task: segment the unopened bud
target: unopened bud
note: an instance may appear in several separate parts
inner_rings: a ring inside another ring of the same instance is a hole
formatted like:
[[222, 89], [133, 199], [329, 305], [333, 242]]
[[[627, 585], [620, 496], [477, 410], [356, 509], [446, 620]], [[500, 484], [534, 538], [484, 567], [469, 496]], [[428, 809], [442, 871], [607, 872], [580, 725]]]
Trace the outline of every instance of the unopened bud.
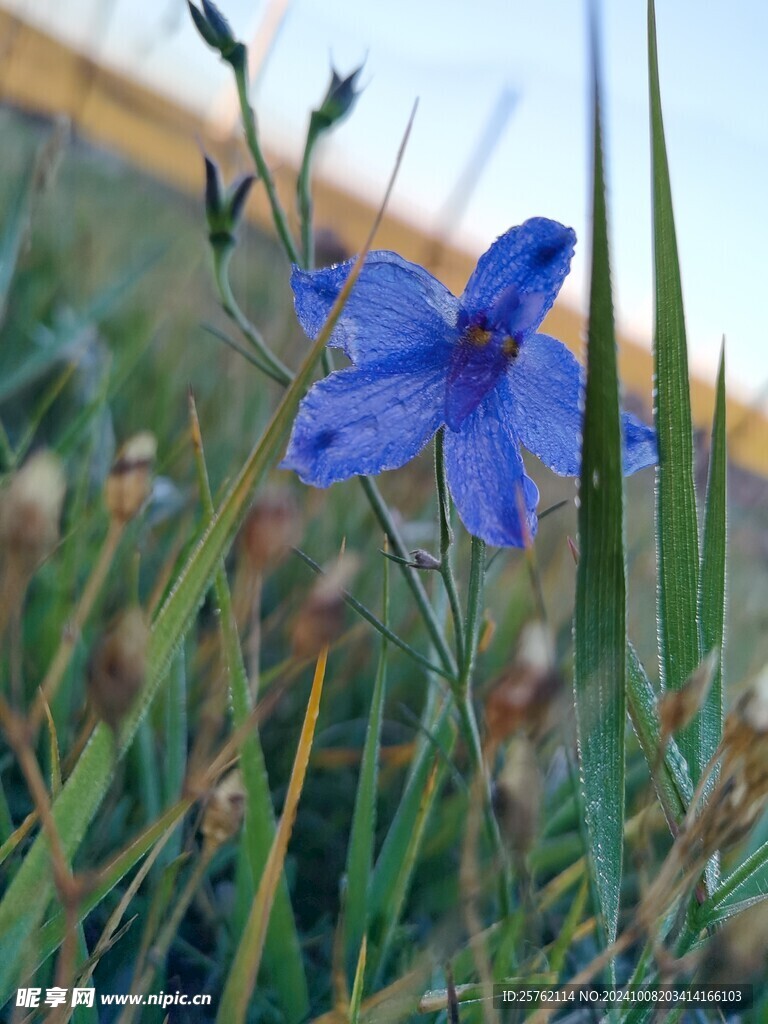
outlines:
[[344, 623], [344, 609], [343, 590], [357, 568], [357, 560], [354, 556], [347, 554], [334, 563], [333, 567], [315, 583], [307, 599], [294, 620], [291, 633], [292, 649], [297, 658], [315, 658], [324, 647], [329, 646], [341, 635]]
[[236, 769], [223, 778], [209, 796], [206, 802], [202, 820], [201, 829], [207, 845], [215, 850], [234, 837], [241, 827], [245, 810], [245, 793], [241, 773]]
[[9, 484], [0, 494], [0, 544], [9, 558], [15, 559], [20, 570], [24, 574], [31, 573], [44, 558], [49, 555], [59, 540], [59, 526], [66, 485], [63, 469], [59, 458], [51, 452], [41, 451], [30, 457], [12, 477]]
[[205, 42], [214, 49], [218, 50], [222, 58], [235, 66], [241, 62], [245, 62], [245, 47], [238, 42], [228, 21], [221, 12], [211, 0], [202, 0], [202, 12], [189, 0], [188, 5], [192, 19], [198, 32]]
[[532, 621], [524, 627], [520, 637], [516, 659], [510, 670], [503, 674], [491, 690], [486, 701], [485, 714], [489, 735], [493, 740], [500, 741], [521, 730], [533, 735], [545, 726], [552, 703], [561, 688], [561, 678], [555, 667], [553, 642], [548, 628], [542, 622]]
[[214, 246], [229, 247], [234, 245], [236, 228], [240, 220], [249, 192], [256, 178], [250, 173], [237, 178], [228, 189], [224, 189], [219, 169], [211, 157], [204, 155], [205, 173], [205, 207], [210, 241]]
[[441, 566], [440, 560], [435, 556], [429, 552], [423, 549], [415, 549], [410, 552], [411, 563], [412, 567], [422, 570], [439, 570]]
[[333, 68], [331, 80], [325, 96], [319, 108], [312, 113], [311, 124], [311, 130], [318, 134], [329, 129], [342, 120], [351, 112], [359, 95], [355, 88], [356, 83], [363, 67], [362, 65], [343, 79]]
[[130, 710], [143, 685], [146, 675], [149, 632], [142, 610], [137, 606], [128, 609], [121, 614], [116, 622], [103, 636], [94, 649], [90, 660], [88, 674], [88, 692], [91, 703], [98, 716], [115, 731]]
[[152, 479], [152, 470], [156, 454], [156, 439], [150, 432], [141, 432], [128, 440], [119, 453], [109, 474], [105, 488], [105, 499], [108, 510], [113, 520], [125, 524], [136, 516], [151, 493]]
[[256, 501], [248, 513], [240, 533], [240, 549], [253, 572], [261, 572], [276, 565], [286, 557], [292, 547], [299, 542], [301, 535], [301, 525], [297, 506], [289, 492], [274, 492], [265, 494]]

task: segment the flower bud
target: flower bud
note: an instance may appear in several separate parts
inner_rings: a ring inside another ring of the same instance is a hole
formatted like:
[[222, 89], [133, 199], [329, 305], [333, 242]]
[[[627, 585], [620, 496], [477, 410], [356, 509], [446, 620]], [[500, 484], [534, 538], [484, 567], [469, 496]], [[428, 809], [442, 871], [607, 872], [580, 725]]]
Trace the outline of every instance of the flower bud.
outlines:
[[146, 674], [149, 631], [142, 611], [137, 605], [124, 611], [96, 645], [91, 656], [88, 672], [88, 692], [91, 703], [98, 716], [111, 728], [116, 731], [132, 706], [143, 685]]
[[301, 525], [297, 506], [290, 493], [278, 491], [261, 496], [252, 506], [246, 518], [240, 533], [240, 549], [253, 572], [260, 573], [276, 565], [286, 557], [292, 547], [299, 542], [301, 534]]
[[60, 459], [51, 452], [40, 451], [29, 458], [12, 477], [9, 484], [0, 494], [0, 543], [10, 559], [14, 559], [22, 575], [31, 574], [40, 562], [51, 553], [59, 539], [59, 526], [66, 484]]
[[322, 648], [331, 645], [342, 633], [344, 622], [344, 610], [343, 589], [357, 568], [357, 559], [351, 555], [346, 554], [333, 565], [330, 571], [317, 580], [299, 613], [294, 620], [291, 632], [291, 639], [294, 655], [300, 659], [317, 657]]
[[489, 736], [493, 741], [501, 741], [522, 729], [532, 735], [543, 729], [546, 725], [551, 704], [561, 688], [561, 678], [555, 667], [553, 642], [548, 628], [540, 621], [532, 621], [523, 628], [519, 642], [517, 656], [510, 670], [503, 674], [490, 691], [486, 701], [485, 715]]
[[108, 510], [113, 520], [125, 524], [136, 516], [151, 493], [152, 479], [152, 469], [156, 453], [156, 439], [150, 432], [141, 432], [130, 438], [119, 452], [108, 477], [105, 488], [105, 499]]
[[246, 52], [242, 43], [238, 42], [228, 21], [211, 0], [202, 0], [202, 12], [192, 2], [188, 0], [188, 5], [192, 19], [198, 32], [204, 41], [212, 48], [218, 50], [223, 59], [235, 66], [245, 64]]
[[205, 172], [205, 208], [210, 240], [213, 245], [232, 246], [234, 242], [234, 232], [240, 220], [250, 190], [255, 180], [254, 175], [248, 174], [238, 177], [228, 189], [224, 190], [218, 166], [210, 156], [204, 154]]
[[241, 827], [245, 810], [245, 793], [241, 774], [238, 768], [226, 775], [210, 794], [206, 802], [201, 825], [201, 831], [209, 849], [216, 849], [234, 837]]
[[312, 113], [310, 131], [319, 134], [328, 130], [347, 116], [353, 108], [360, 92], [355, 91], [356, 83], [364, 65], [361, 65], [345, 78], [341, 78], [336, 71], [332, 68], [332, 77], [325, 96], [319, 108]]

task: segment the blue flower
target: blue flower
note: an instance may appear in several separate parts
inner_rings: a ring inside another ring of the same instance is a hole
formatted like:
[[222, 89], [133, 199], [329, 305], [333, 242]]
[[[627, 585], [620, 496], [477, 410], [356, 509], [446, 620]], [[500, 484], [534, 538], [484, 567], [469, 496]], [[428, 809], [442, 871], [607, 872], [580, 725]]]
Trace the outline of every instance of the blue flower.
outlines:
[[[468, 531], [494, 545], [521, 547], [535, 534], [538, 488], [525, 472], [520, 450], [522, 444], [558, 475], [575, 476], [579, 474], [584, 376], [578, 361], [562, 343], [537, 331], [567, 275], [576, 240], [574, 231], [546, 218], [534, 218], [504, 233], [481, 258], [459, 299], [422, 268], [389, 251], [370, 252], [329, 343], [342, 349], [353, 363], [314, 385], [301, 404], [282, 467], [295, 470], [304, 482], [321, 488], [354, 475], [370, 475], [397, 468], [415, 457], [439, 428], [445, 427], [445, 456], [448, 484], [460, 516]], [[317, 336], [353, 264], [349, 261], [311, 273], [294, 268], [291, 280], [298, 318], [310, 339]], [[657, 461], [654, 430], [624, 412], [624, 470], [628, 474]]]

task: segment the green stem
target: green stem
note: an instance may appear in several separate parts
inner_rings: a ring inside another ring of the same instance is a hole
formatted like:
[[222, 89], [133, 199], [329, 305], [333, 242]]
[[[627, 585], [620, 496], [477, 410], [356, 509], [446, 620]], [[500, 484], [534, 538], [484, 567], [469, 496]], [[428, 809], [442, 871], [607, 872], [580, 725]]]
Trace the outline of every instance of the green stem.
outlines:
[[461, 609], [453, 566], [452, 554], [453, 532], [451, 524], [451, 508], [446, 475], [444, 453], [444, 427], [437, 432], [435, 439], [435, 472], [438, 501], [440, 543], [440, 571], [449, 601], [454, 626], [457, 660], [460, 666], [464, 661], [464, 636]]
[[308, 133], [299, 175], [297, 181], [297, 196], [300, 221], [302, 256], [303, 260], [302, 265], [305, 269], [311, 270], [314, 266], [313, 206], [311, 187], [311, 174], [316, 136], [310, 128]]
[[232, 290], [229, 274], [229, 264], [234, 250], [231, 244], [220, 245], [212, 243], [215, 282], [223, 309], [235, 323], [260, 356], [263, 370], [274, 380], [284, 386], [289, 384], [293, 376], [290, 370], [272, 352], [257, 329], [241, 310]]
[[[438, 656], [448, 672], [453, 676], [456, 671], [456, 663], [445, 637], [439, 621], [417, 571], [409, 565], [398, 563], [417, 604]], [[394, 553], [404, 559], [409, 559], [409, 553], [391, 513], [374, 480], [368, 477], [360, 477], [361, 484], [379, 524], [388, 537]]]
[[290, 231], [285, 213], [280, 202], [272, 175], [263, 153], [257, 131], [255, 114], [248, 97], [249, 86], [246, 55], [243, 47], [241, 59], [231, 62], [234, 71], [241, 113], [247, 144], [260, 178], [264, 185], [278, 236], [291, 263], [300, 264], [300, 256]]
[[496, 854], [500, 868], [499, 899], [502, 916], [508, 917], [512, 910], [510, 898], [511, 880], [510, 863], [494, 811], [490, 778], [484, 756], [472, 696], [472, 677], [476, 660], [482, 616], [486, 552], [484, 540], [472, 536], [471, 557], [465, 635], [464, 658], [461, 665], [458, 684], [455, 695], [461, 723], [474, 769], [482, 780], [485, 797], [485, 825], [488, 838]]

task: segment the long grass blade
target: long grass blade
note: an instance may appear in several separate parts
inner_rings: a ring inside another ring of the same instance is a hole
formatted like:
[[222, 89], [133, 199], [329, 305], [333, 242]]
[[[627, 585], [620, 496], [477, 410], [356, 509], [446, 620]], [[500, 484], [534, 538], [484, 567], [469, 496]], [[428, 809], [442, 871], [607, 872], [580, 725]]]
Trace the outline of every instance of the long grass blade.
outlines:
[[[347, 954], [347, 962], [353, 966], [365, 940], [368, 922], [376, 824], [376, 807], [381, 730], [386, 683], [387, 644], [383, 640], [373, 691], [351, 828], [346, 867], [347, 884], [345, 910], [345, 927]], [[384, 575], [383, 621], [388, 623], [389, 587], [389, 567], [385, 559]]]
[[706, 763], [714, 754], [722, 734], [723, 722], [723, 686], [722, 673], [725, 607], [727, 534], [726, 529], [727, 497], [727, 448], [725, 354], [723, 346], [718, 374], [715, 408], [710, 448], [708, 479], [704, 517], [699, 596], [699, 616], [703, 654], [718, 651], [718, 661], [711, 687], [701, 712], [701, 756]]
[[282, 814], [235, 958], [225, 984], [217, 1017], [219, 1024], [241, 1024], [245, 1021], [249, 1002], [255, 985], [265, 943], [267, 928], [279, 883], [283, 873], [284, 863], [309, 760], [324, 682], [327, 653], [325, 648], [319, 657]]
[[619, 912], [623, 844], [625, 749], [626, 600], [623, 501], [622, 446], [604, 178], [597, 42], [593, 31], [593, 233], [586, 385], [579, 514], [580, 557], [577, 572], [575, 619], [575, 700], [585, 815], [594, 881], [608, 942], [615, 939]]
[[[655, 379], [655, 418], [659, 451], [656, 528], [659, 572], [658, 595], [658, 639], [663, 680], [666, 687], [678, 690], [699, 664], [701, 656], [697, 618], [699, 561], [697, 514], [694, 484], [692, 426], [683, 300], [661, 105], [654, 1], [648, 0], [648, 34], [654, 240], [655, 296], [654, 363]], [[701, 722], [697, 717], [679, 736], [680, 749], [687, 760], [695, 784], [707, 759], [702, 755]]]
[[[286, 881], [283, 876], [278, 884], [264, 954], [265, 965], [290, 1021], [302, 1020], [308, 1012], [309, 999], [300, 946]], [[240, 762], [246, 795], [245, 835], [251, 880], [251, 896], [258, 880], [262, 875], [274, 839], [276, 827], [266, 767], [258, 731], [255, 726], [241, 745]], [[214, 591], [218, 609], [223, 652], [229, 680], [233, 724], [237, 728], [243, 728], [253, 711], [252, 698], [225, 568], [222, 560], [214, 578]], [[213, 515], [213, 504], [200, 430], [194, 400], [190, 397], [190, 414], [200, 493], [204, 514], [209, 520]]]

